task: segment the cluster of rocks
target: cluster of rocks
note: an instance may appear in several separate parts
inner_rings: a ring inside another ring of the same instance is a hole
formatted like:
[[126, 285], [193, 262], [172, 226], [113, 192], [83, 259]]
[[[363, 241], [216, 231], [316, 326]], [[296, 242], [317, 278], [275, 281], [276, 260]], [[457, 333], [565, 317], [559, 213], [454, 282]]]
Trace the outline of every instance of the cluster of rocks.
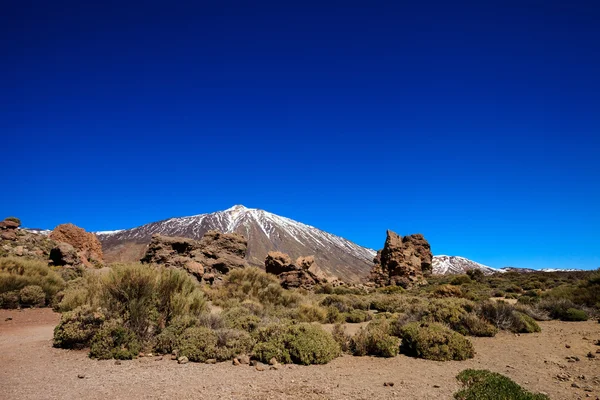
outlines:
[[0, 222], [0, 239], [5, 240], [16, 240], [17, 234], [16, 232], [20, 225], [20, 221], [16, 218], [12, 217], [8, 217], [3, 221]]
[[158, 234], [153, 235], [144, 257], [140, 260], [144, 263], [160, 264], [167, 267], [183, 269], [199, 279], [212, 284], [233, 269], [248, 267], [245, 259], [247, 248], [247, 241], [243, 236], [236, 233], [225, 234], [215, 231], [209, 231], [199, 241], [187, 238], [162, 236]]
[[96, 236], [72, 224], [65, 224], [57, 226], [52, 232], [35, 230], [21, 229], [19, 220], [15, 218], [8, 218], [0, 223], [0, 256], [13, 256], [46, 261], [55, 266], [76, 267], [103, 267], [103, 262], [101, 245]]
[[31, 259], [47, 260], [51, 249], [58, 244], [54, 241], [50, 239], [45, 235], [34, 233], [20, 228], [20, 221], [16, 218], [10, 217], [0, 222], [0, 256], [4, 256], [25, 257]]
[[278, 276], [281, 286], [286, 289], [297, 288], [311, 289], [317, 284], [338, 284], [337, 279], [327, 276], [315, 263], [314, 257], [300, 257], [293, 263], [287, 254], [279, 252], [269, 252], [265, 260], [265, 268], [267, 272]]
[[432, 259], [433, 257], [430, 246], [426, 239], [420, 234], [415, 234], [403, 237], [388, 229], [384, 248], [378, 252], [374, 260], [374, 265], [371, 271], [369, 280], [376, 286], [380, 287], [385, 286], [395, 286], [409, 287], [418, 284], [426, 283], [426, 277], [432, 274]]

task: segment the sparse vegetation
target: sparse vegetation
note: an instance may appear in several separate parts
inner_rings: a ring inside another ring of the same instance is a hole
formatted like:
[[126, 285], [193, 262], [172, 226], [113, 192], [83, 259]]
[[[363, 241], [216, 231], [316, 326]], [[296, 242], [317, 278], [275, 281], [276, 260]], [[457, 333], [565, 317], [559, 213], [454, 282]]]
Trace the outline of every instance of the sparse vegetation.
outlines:
[[[0, 295], [9, 292], [19, 291], [28, 286], [37, 286], [44, 292], [44, 303], [36, 306], [42, 306], [50, 303], [56, 294], [65, 287], [65, 283], [62, 277], [45, 263], [41, 261], [14, 257], [5, 257], [0, 259]], [[15, 308], [20, 305], [8, 300], [14, 298], [14, 295], [7, 295], [5, 300], [2, 301], [2, 308]], [[29, 289], [25, 291], [25, 297], [29, 300], [27, 292], [33, 289]], [[29, 304], [22, 304], [27, 307], [32, 306]]]
[[460, 400], [546, 400], [550, 399], [546, 395], [530, 393], [510, 379], [500, 374], [484, 370], [478, 370], [468, 369], [461, 372], [456, 378], [463, 384], [464, 388], [454, 395], [455, 399]]

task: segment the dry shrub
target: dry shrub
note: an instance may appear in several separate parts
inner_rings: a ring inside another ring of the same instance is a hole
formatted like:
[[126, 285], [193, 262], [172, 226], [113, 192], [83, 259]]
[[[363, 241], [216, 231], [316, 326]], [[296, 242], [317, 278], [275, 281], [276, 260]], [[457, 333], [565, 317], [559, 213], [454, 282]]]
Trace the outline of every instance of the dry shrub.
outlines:
[[341, 350], [339, 345], [330, 334], [318, 326], [305, 323], [294, 325], [289, 325], [275, 324], [267, 326], [258, 330], [256, 336], [256, 340], [257, 344], [254, 348], [254, 354], [261, 362], [267, 362], [273, 357], [281, 363], [294, 363], [306, 365], [313, 364], [324, 364], [339, 356]]
[[459, 297], [463, 296], [463, 292], [460, 287], [451, 285], [441, 285], [434, 289], [433, 294], [434, 296], [439, 298], [454, 297]]
[[19, 295], [19, 300], [21, 305], [27, 307], [44, 307], [46, 300], [46, 296], [43, 290], [40, 286], [34, 285], [29, 285], [20, 290]]
[[388, 320], [375, 320], [365, 327], [360, 329], [351, 340], [350, 345], [350, 349], [353, 354], [357, 356], [362, 356], [369, 355], [383, 357], [393, 357], [398, 354], [400, 345], [400, 340], [390, 334], [392, 329]]
[[0, 259], [0, 293], [15, 291], [19, 291], [25, 287], [34, 285], [41, 287], [45, 294], [45, 302], [50, 303], [55, 295], [64, 288], [65, 282], [61, 276], [50, 268], [46, 263], [36, 260], [32, 260], [16, 257], [4, 257]]
[[458, 333], [453, 331], [438, 323], [412, 323], [405, 325], [402, 329], [402, 342], [401, 349], [403, 353], [412, 356], [432, 360], [442, 361], [453, 360], [464, 360], [473, 357], [475, 352], [473, 346], [469, 340]]
[[105, 315], [100, 311], [89, 306], [81, 306], [74, 310], [62, 314], [59, 324], [54, 328], [54, 336], [53, 343], [54, 347], [67, 348], [83, 348], [88, 346], [91, 340], [106, 320]]

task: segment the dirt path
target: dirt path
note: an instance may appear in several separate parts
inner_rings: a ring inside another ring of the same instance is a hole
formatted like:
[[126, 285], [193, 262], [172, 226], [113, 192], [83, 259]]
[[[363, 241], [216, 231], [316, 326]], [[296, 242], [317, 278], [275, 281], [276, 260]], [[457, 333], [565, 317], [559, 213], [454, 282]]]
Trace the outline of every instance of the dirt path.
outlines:
[[[600, 354], [594, 359], [588, 359], [585, 355], [600, 348], [592, 343], [600, 338], [600, 324], [593, 322], [566, 323], [553, 321], [541, 323], [543, 333], [517, 336], [503, 332], [494, 338], [473, 338], [477, 354], [473, 360], [458, 362], [433, 362], [401, 356], [390, 359], [344, 356], [324, 366], [285, 366], [279, 370], [257, 371], [249, 366], [234, 366], [228, 362], [211, 365], [189, 363], [182, 366], [166, 357], [158, 362], [154, 356], [141, 358], [116, 365], [114, 361], [99, 361], [88, 359], [86, 352], [54, 349], [51, 343], [53, 329], [60, 316], [47, 309], [18, 311], [0, 310], [0, 399], [159, 399], [164, 398], [193, 399], [450, 399], [459, 387], [455, 379], [456, 374], [465, 368], [484, 368], [504, 374], [530, 390], [547, 393], [552, 399], [597, 399], [600, 395]], [[571, 380], [562, 382], [555, 377], [562, 373], [570, 374]], [[580, 361], [567, 363], [566, 356], [578, 356]], [[384, 387], [383, 382], [395, 382], [394, 387]], [[584, 391], [584, 387], [592, 388], [591, 392]], [[581, 388], [571, 387], [574, 382]]]

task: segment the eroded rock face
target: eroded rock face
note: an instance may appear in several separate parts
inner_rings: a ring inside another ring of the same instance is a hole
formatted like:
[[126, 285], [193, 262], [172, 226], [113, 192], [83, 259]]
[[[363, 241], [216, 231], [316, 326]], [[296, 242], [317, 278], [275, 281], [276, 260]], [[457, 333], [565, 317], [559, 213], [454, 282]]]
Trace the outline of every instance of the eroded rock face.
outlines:
[[0, 239], [2, 240], [13, 241], [17, 239], [17, 229], [20, 225], [20, 222], [18, 222], [14, 219], [8, 218], [0, 222]]
[[185, 270], [194, 276], [199, 280], [203, 279], [211, 284], [216, 278], [227, 273], [232, 269], [248, 267], [244, 258], [247, 250], [247, 240], [240, 234], [224, 234], [214, 231], [210, 231], [199, 241], [186, 238], [161, 236], [157, 234], [153, 236], [145, 254], [141, 261], [145, 263], [154, 263]]
[[431, 274], [432, 268], [432, 255], [429, 243], [421, 234], [417, 234], [405, 236], [404, 238], [393, 232], [388, 230], [385, 244], [383, 249], [378, 252], [374, 260], [374, 265], [371, 271], [370, 280], [377, 286], [386, 286], [395, 285], [404, 287], [408, 287], [426, 282], [425, 278]]
[[265, 260], [265, 268], [267, 272], [278, 276], [281, 286], [287, 289], [292, 288], [298, 288], [311, 289], [317, 284], [334, 283], [338, 280], [328, 276], [317, 266], [313, 257], [300, 257], [293, 263], [287, 254], [279, 252], [269, 252]]
[[83, 264], [88, 267], [102, 267], [103, 259], [102, 247], [96, 235], [72, 224], [61, 224], [56, 227], [49, 236], [54, 241], [70, 244], [76, 251]]

